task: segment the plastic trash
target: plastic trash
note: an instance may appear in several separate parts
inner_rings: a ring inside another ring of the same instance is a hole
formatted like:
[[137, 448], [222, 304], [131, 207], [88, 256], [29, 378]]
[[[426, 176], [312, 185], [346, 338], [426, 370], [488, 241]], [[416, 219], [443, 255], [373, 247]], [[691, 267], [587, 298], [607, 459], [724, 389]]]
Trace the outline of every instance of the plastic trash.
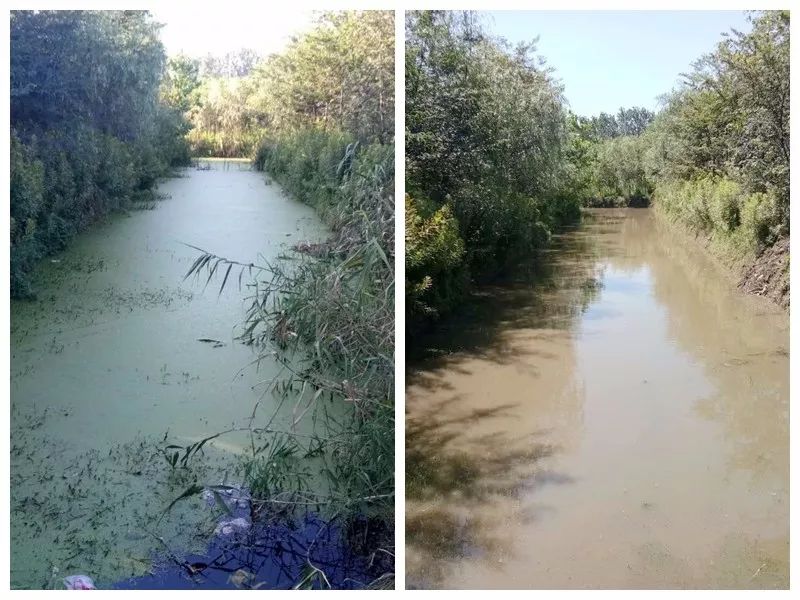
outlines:
[[72, 575], [64, 578], [64, 583], [67, 590], [95, 590], [96, 588], [92, 578], [86, 575]]
[[240, 517], [232, 519], [220, 521], [215, 530], [215, 534], [226, 536], [247, 531], [251, 525], [247, 519]]

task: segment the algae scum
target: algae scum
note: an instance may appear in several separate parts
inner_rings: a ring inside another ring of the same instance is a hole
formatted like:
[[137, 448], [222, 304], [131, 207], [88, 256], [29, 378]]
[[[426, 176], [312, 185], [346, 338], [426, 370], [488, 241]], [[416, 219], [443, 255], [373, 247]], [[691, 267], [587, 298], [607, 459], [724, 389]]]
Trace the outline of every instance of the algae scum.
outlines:
[[[279, 402], [268, 391], [268, 383], [279, 374], [278, 365], [266, 359], [253, 366], [254, 351], [234, 339], [244, 317], [246, 290], [231, 284], [219, 294], [219, 283], [182, 279], [198, 254], [187, 243], [242, 261], [273, 260], [290, 253], [287, 248], [298, 241], [322, 241], [327, 232], [310, 208], [283, 195], [276, 185], [265, 185], [263, 176], [236, 162], [211, 162], [204, 168], [187, 169], [158, 188], [164, 199], [151, 208], [118, 215], [74, 240], [66, 251], [46, 259], [34, 275], [35, 300], [11, 302], [11, 584], [13, 588], [62, 587], [63, 576], [85, 572], [102, 588], [152, 571], [154, 558], [207, 550], [220, 516], [198, 496], [184, 500], [165, 513], [170, 503], [196, 481], [205, 484], [237, 482], [239, 459], [247, 438], [226, 435], [207, 443], [188, 469], [172, 469], [161, 449], [166, 444], [186, 445], [248, 421], [251, 417], [269, 419]], [[289, 426], [291, 415], [279, 412], [274, 425]]]

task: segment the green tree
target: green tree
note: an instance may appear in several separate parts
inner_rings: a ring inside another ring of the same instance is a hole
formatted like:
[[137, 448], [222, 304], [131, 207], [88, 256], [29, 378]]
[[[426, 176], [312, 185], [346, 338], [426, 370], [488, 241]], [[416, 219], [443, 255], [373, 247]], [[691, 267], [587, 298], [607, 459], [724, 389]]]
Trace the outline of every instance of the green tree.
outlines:
[[[159, 91], [166, 59], [158, 36], [159, 26], [144, 11], [12, 11], [10, 16], [11, 34], [11, 121], [14, 141], [12, 147], [16, 176], [12, 178], [11, 205], [14, 231], [12, 237], [12, 295], [27, 295], [26, 275], [39, 257], [63, 247], [73, 235], [107, 213], [149, 194], [157, 177], [165, 174], [170, 166], [188, 159], [183, 139], [185, 122], [172, 108], [159, 103]], [[32, 193], [31, 174], [42, 170], [42, 192]]]

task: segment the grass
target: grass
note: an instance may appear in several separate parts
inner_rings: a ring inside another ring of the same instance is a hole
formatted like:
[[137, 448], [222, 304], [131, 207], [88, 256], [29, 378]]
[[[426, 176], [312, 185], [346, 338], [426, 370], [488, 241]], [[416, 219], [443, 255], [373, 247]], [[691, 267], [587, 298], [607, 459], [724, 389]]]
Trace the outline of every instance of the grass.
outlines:
[[[292, 407], [292, 430], [278, 431], [272, 427], [275, 415], [265, 423], [252, 423], [247, 429], [252, 443], [242, 465], [246, 482], [256, 502], [289, 511], [321, 510], [346, 531], [372, 530], [365, 552], [393, 555], [394, 489], [394, 244], [393, 147], [358, 144], [344, 135], [310, 130], [263, 144], [255, 164], [295, 196], [314, 207], [333, 232], [325, 244], [296, 246], [291, 259], [256, 265], [202, 250], [186, 275], [219, 282], [219, 291], [234, 283], [249, 291], [249, 306], [240, 340], [256, 349], [260, 358], [279, 361], [283, 375], [273, 382], [272, 393], [278, 398], [278, 409]], [[324, 574], [312, 564], [299, 587], [324, 580]], [[295, 426], [309, 419], [322, 434], [299, 433]], [[317, 475], [325, 482], [325, 491], [312, 491], [307, 482]], [[387, 572], [375, 581], [377, 587], [393, 583], [393, 573]]]

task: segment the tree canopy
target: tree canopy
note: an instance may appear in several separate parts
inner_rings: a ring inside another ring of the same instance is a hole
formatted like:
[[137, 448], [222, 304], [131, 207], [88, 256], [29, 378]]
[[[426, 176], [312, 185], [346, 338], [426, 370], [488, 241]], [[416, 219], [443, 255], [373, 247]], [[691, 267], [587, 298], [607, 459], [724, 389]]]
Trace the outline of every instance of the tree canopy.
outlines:
[[188, 161], [188, 149], [183, 139], [187, 129], [178, 105], [167, 97], [160, 101], [160, 93], [166, 60], [157, 25], [146, 11], [12, 11], [10, 16], [11, 36], [10, 94], [12, 138], [11, 149], [11, 293], [18, 296], [30, 293], [26, 276], [39, 257], [63, 247], [69, 238], [100, 216], [152, 194], [153, 183], [172, 166]]

